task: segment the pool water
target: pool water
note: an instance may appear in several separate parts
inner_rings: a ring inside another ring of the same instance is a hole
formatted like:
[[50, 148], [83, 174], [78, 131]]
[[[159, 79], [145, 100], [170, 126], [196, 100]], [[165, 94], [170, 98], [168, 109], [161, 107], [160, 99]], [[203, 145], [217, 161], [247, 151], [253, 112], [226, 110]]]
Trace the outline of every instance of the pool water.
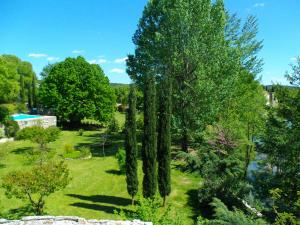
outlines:
[[20, 114], [19, 114], [16, 114], [11, 116], [12, 120], [16, 121], [20, 120], [33, 119], [38, 119], [42, 117], [37, 115]]

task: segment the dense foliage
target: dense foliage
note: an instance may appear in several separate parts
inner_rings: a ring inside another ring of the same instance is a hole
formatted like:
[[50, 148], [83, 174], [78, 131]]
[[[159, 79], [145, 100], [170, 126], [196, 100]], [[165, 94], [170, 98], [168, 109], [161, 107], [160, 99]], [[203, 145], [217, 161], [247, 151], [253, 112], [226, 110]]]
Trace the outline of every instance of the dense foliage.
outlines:
[[112, 117], [115, 105], [115, 97], [113, 89], [110, 87], [108, 78], [104, 74], [99, 65], [90, 64], [82, 57], [78, 57], [76, 58], [68, 58], [64, 61], [44, 68], [42, 80], [39, 92], [39, 96], [43, 107], [53, 111], [56, 116], [58, 117], [59, 121], [72, 124], [74, 126], [79, 125], [81, 120], [85, 118], [90, 119], [94, 119], [103, 122], [108, 122]]

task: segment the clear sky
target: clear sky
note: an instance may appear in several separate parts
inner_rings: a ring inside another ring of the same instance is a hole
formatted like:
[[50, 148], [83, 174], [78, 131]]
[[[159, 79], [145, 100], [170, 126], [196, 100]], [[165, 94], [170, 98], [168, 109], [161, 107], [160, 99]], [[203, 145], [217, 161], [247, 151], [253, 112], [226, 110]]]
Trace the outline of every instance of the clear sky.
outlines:
[[[93, 63], [99, 63], [111, 82], [126, 83], [131, 82], [126, 72], [124, 59], [128, 53], [133, 53], [134, 49], [132, 38], [147, 0], [0, 0], [0, 54], [15, 54], [23, 60], [31, 62], [36, 73], [39, 74], [46, 64], [62, 60], [68, 56], [73, 57], [81, 54], [89, 61]], [[276, 82], [284, 83], [284, 72], [289, 69], [289, 64], [294, 62], [296, 56], [300, 55], [300, 0], [225, 0], [226, 8], [244, 18], [251, 13], [258, 17], [260, 30], [258, 38], [264, 40], [264, 47], [260, 54], [265, 63], [261, 81], [265, 84]]]

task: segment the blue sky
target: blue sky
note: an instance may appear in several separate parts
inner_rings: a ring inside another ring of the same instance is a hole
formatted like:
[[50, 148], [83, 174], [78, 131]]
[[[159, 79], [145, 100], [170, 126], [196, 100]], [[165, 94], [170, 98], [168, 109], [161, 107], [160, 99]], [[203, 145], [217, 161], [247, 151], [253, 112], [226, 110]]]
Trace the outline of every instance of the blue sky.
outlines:
[[[46, 64], [62, 60], [67, 57], [75, 57], [82, 54], [90, 63], [99, 63], [111, 82], [126, 83], [131, 82], [126, 72], [124, 59], [128, 53], [133, 53], [134, 49], [132, 42], [132, 37], [147, 0], [17, 0], [0, 0], [0, 54], [15, 54], [23, 60], [31, 62], [36, 73], [39, 74]], [[264, 40], [264, 47], [260, 54], [265, 63], [261, 81], [265, 84], [276, 82], [285, 83], [284, 74], [289, 68], [289, 64], [295, 62], [295, 57], [300, 55], [300, 31], [299, 27], [300, 15], [300, 0], [263, 0], [259, 1], [251, 0], [225, 0], [226, 7], [232, 12], [237, 12], [240, 17], [244, 18], [250, 14], [256, 15], [259, 20], [260, 31], [258, 38]]]

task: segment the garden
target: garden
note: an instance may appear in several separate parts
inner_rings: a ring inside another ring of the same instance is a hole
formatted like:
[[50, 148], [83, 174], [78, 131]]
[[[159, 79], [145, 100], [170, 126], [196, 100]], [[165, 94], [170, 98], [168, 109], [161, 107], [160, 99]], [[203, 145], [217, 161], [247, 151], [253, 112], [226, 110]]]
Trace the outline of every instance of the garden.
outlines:
[[[126, 190], [125, 174], [121, 174], [118, 162], [115, 156], [119, 148], [123, 148], [123, 141], [122, 134], [118, 132], [111, 135], [109, 139], [110, 144], [105, 147], [105, 156], [103, 156], [102, 147], [102, 137], [104, 130], [99, 131], [83, 131], [83, 134], [77, 131], [62, 131], [57, 140], [49, 144], [47, 147], [53, 151], [57, 160], [63, 159], [66, 163], [70, 171], [71, 182], [64, 189], [54, 193], [46, 199], [45, 214], [52, 215], [74, 215], [86, 218], [99, 219], [99, 218], [114, 219], [118, 219], [122, 218], [115, 213], [120, 211], [121, 209], [129, 211], [135, 209], [131, 205], [131, 200]], [[193, 196], [193, 192], [198, 186], [199, 179], [195, 176], [191, 174], [186, 174], [177, 169], [175, 162], [172, 166], [172, 182], [173, 190], [169, 202], [180, 215], [192, 223], [194, 214]], [[13, 170], [24, 170], [33, 165], [29, 162], [33, 159], [31, 153], [38, 146], [27, 139], [13, 142], [0, 145], [1, 149], [0, 174], [1, 177]], [[25, 207], [30, 203], [26, 200], [21, 200], [14, 198], [8, 199], [5, 194], [3, 187], [0, 191], [0, 207], [3, 216], [10, 218], [16, 218], [33, 213]], [[68, 159], [70, 155], [66, 155], [70, 148], [84, 148], [90, 149], [92, 156], [91, 158]], [[120, 113], [116, 113], [116, 117], [121, 127], [125, 119], [125, 115]], [[138, 172], [140, 183], [142, 180], [141, 160], [139, 160], [139, 167]]]

